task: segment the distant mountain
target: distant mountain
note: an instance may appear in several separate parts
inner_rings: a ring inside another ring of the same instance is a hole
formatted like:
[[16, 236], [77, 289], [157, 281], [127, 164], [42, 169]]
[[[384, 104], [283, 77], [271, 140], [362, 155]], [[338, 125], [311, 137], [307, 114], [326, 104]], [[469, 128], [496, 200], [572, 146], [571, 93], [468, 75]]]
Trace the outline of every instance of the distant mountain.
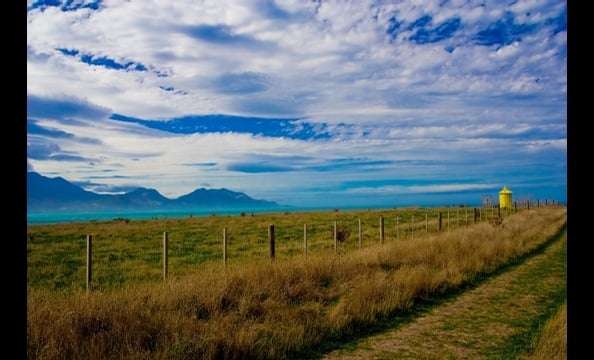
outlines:
[[210, 189], [200, 188], [186, 195], [181, 196], [174, 201], [178, 204], [185, 206], [190, 206], [194, 204], [200, 204], [204, 206], [218, 206], [228, 204], [252, 206], [256, 204], [265, 206], [271, 203], [264, 200], [255, 200], [243, 193], [234, 192], [226, 189]]
[[32, 213], [68, 211], [72, 212], [85, 211], [97, 211], [132, 210], [136, 211], [151, 210], [239, 210], [246, 211], [279, 207], [277, 203], [265, 200], [254, 199], [243, 193], [224, 189], [207, 189], [201, 188], [175, 199], [166, 198], [155, 189], [139, 188], [124, 194], [110, 195], [91, 192], [69, 182], [61, 177], [51, 178], [43, 176], [35, 172], [27, 172], [27, 211]]
[[35, 202], [42, 201], [53, 201], [55, 197], [59, 197], [59, 200], [64, 202], [77, 201], [92, 201], [98, 197], [98, 194], [86, 191], [78, 186], [72, 184], [60, 177], [53, 178], [45, 177], [35, 172], [27, 172], [27, 199]]

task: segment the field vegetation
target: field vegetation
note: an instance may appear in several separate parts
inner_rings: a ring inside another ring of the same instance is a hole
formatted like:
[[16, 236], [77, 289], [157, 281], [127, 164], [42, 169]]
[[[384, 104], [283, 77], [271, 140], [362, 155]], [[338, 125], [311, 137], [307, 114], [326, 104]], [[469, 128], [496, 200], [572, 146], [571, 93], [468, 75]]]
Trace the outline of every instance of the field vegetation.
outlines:
[[[405, 321], [419, 306], [458, 291], [537, 250], [560, 234], [566, 226], [566, 208], [557, 205], [501, 213], [503, 222], [488, 221], [498, 216], [490, 209], [483, 209], [478, 222], [474, 222], [473, 208], [403, 209], [290, 213], [141, 220], [114, 219], [114, 221], [28, 226], [27, 245], [27, 356], [31, 359], [215, 359], [259, 359], [314, 358], [358, 334], [371, 331], [388, 319]], [[92, 290], [86, 290], [86, 237], [93, 234], [93, 273]], [[169, 274], [164, 282], [162, 270], [164, 231], [169, 239]], [[273, 261], [269, 255], [268, 228], [272, 223], [275, 227], [276, 254]], [[227, 234], [227, 262], [223, 264], [223, 228]], [[384, 240], [380, 242], [380, 217], [384, 223]], [[334, 223], [341, 240], [334, 243]], [[307, 253], [304, 246], [304, 231], [307, 236]], [[439, 212], [442, 216], [442, 225], [439, 229]]]
[[531, 347], [527, 353], [520, 356], [520, 360], [563, 360], [567, 359], [567, 303], [565, 302], [558, 310], [553, 317], [546, 322], [540, 332], [532, 340]]

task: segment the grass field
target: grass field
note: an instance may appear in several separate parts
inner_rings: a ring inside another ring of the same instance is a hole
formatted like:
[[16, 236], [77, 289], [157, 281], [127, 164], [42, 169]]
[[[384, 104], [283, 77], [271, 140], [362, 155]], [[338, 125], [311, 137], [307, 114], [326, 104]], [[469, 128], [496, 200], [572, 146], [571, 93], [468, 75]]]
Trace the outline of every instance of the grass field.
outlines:
[[[347, 338], [387, 319], [410, 314], [418, 302], [447, 294], [485, 276], [535, 250], [556, 236], [566, 223], [566, 208], [557, 205], [506, 213], [500, 226], [489, 223], [491, 209], [482, 209], [480, 221], [474, 224], [473, 209], [402, 209], [289, 213], [136, 221], [117, 220], [106, 222], [28, 226], [28, 314], [27, 331], [28, 359], [99, 359], [112, 358], [145, 359], [259, 358], [266, 359], [314, 357]], [[93, 291], [86, 293], [86, 236], [93, 234]], [[268, 226], [275, 225], [276, 259], [272, 262], [269, 255]], [[163, 232], [169, 239], [167, 280], [163, 282]], [[227, 229], [228, 263], [223, 267], [223, 229]], [[345, 241], [334, 242], [334, 223]], [[380, 242], [380, 217], [384, 223], [384, 242]], [[304, 224], [307, 228], [307, 257], [304, 250]], [[441, 231], [438, 224], [439, 213], [443, 215]], [[359, 248], [359, 221], [361, 221], [361, 244]]]
[[[163, 278], [163, 233], [167, 231], [168, 245], [168, 277], [182, 276], [195, 271], [208, 264], [223, 264], [223, 230], [227, 231], [227, 265], [231, 266], [247, 262], [268, 261], [270, 257], [268, 228], [272, 223], [275, 228], [275, 260], [280, 261], [297, 256], [306, 256], [304, 234], [307, 238], [307, 255], [322, 254], [347, 253], [380, 243], [380, 217], [384, 220], [384, 242], [410, 239], [429, 233], [439, 232], [439, 214], [441, 213], [441, 231], [458, 229], [474, 223], [473, 208], [408, 208], [404, 209], [277, 213], [237, 216], [215, 216], [174, 219], [160, 219], [129, 221], [121, 218], [110, 221], [95, 221], [84, 223], [28, 226], [28, 234], [32, 241], [28, 241], [28, 286], [36, 288], [53, 289], [59, 291], [75, 291], [86, 288], [86, 259], [87, 235], [91, 234], [93, 242], [92, 257], [93, 285], [99, 289], [117, 288], [125, 284], [156, 281]], [[493, 209], [480, 209], [480, 216], [476, 222], [486, 222], [499, 214]], [[335, 250], [334, 231], [335, 222], [339, 234]], [[361, 242], [359, 242], [359, 221], [361, 221]]]

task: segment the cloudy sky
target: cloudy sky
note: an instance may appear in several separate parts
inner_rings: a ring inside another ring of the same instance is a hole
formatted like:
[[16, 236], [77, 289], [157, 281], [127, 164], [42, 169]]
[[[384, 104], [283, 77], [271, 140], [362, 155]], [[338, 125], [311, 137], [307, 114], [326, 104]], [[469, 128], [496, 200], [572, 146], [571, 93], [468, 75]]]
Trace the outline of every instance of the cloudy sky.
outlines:
[[554, 0], [407, 0], [403, 1], [365, 0], [308, 1], [304, 0], [108, 0], [104, 1], [50, 0], [27, 1], [27, 168], [49, 177], [60, 176], [95, 193], [122, 193], [138, 187], [152, 188], [173, 199], [199, 188], [225, 188], [286, 205], [323, 207], [479, 204], [487, 197], [496, 198], [505, 184], [517, 200], [551, 199], [565, 202], [567, 190], [567, 1]]

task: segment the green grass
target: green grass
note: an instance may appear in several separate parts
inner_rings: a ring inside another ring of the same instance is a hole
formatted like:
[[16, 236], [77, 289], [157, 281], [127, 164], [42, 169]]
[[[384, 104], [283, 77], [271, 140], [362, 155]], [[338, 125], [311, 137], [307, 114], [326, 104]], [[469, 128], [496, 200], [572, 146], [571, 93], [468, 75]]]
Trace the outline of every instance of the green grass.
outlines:
[[559, 231], [532, 251], [519, 256], [492, 272], [484, 273], [462, 287], [453, 288], [444, 296], [435, 296], [414, 305], [405, 319], [401, 312], [386, 321], [384, 327], [361, 336], [357, 335], [340, 345], [337, 353], [355, 358], [392, 359], [494, 359], [562, 359], [566, 351], [566, 321], [550, 320], [559, 318], [559, 310], [566, 301], [566, 227], [561, 227]]
[[[466, 226], [464, 213], [473, 214], [473, 208], [409, 208], [376, 210], [276, 213], [241, 216], [213, 216], [176, 219], [158, 219], [131, 221], [114, 220], [52, 225], [30, 225], [27, 230], [34, 240], [28, 246], [28, 286], [35, 288], [46, 288], [68, 292], [86, 288], [86, 236], [92, 235], [92, 266], [94, 288], [105, 289], [117, 288], [125, 284], [134, 284], [162, 278], [163, 246], [163, 233], [168, 232], [168, 276], [183, 276], [196, 270], [207, 264], [223, 262], [223, 229], [227, 228], [227, 264], [268, 260], [270, 256], [268, 236], [268, 228], [271, 223], [275, 226], [275, 257], [277, 261], [304, 255], [304, 223], [307, 227], [307, 255], [323, 253], [330, 255], [335, 252], [333, 234], [334, 224], [349, 233], [346, 241], [337, 243], [337, 252], [343, 254], [359, 249], [359, 218], [362, 226], [361, 246], [366, 247], [378, 244], [380, 240], [380, 217], [384, 217], [384, 241], [402, 241], [440, 231], [438, 227], [438, 213], [442, 212], [442, 232]], [[483, 208], [483, 223], [493, 210]], [[471, 225], [474, 218], [469, 214], [468, 220]], [[449, 227], [446, 220], [448, 211], [450, 215]], [[414, 221], [415, 230], [411, 230]]]
[[566, 300], [544, 324], [534, 331], [527, 353], [520, 355], [519, 359], [526, 360], [563, 360], [567, 359], [567, 303]]
[[[536, 267], [513, 282], [509, 286], [519, 293], [527, 293], [538, 294], [540, 311], [536, 314], [526, 318], [520, 317], [513, 317], [506, 320], [517, 330], [517, 334], [509, 338], [503, 345], [491, 350], [488, 355], [488, 359], [505, 359], [518, 358], [528, 349], [532, 349], [534, 338], [540, 334], [545, 323], [554, 316], [567, 300], [566, 286], [567, 264], [567, 247], [563, 246], [558, 248], [555, 255], [542, 262]], [[538, 280], [544, 278], [552, 279], [545, 283]], [[552, 278], [549, 274], [557, 274]]]
[[[566, 222], [566, 208], [552, 207], [518, 212], [505, 218], [503, 226], [495, 227], [485, 222], [438, 232], [435, 225], [425, 234], [423, 221], [409, 238], [386, 234], [385, 244], [379, 245], [379, 216], [384, 216], [386, 230], [412, 210], [420, 219], [423, 209], [277, 214], [240, 217], [218, 217], [58, 225], [29, 227], [28, 232], [36, 234], [29, 248], [27, 346], [29, 359], [172, 358], [244, 358], [277, 359], [315, 357], [328, 350], [328, 344], [339, 344], [387, 321], [405, 321], [419, 309], [418, 304], [428, 304], [489, 276], [539, 250], [556, 235]], [[356, 232], [334, 252], [332, 230], [334, 222], [356, 228], [359, 217], [365, 226], [363, 248], [359, 250]], [[94, 235], [94, 291], [85, 293], [85, 233]], [[162, 281], [162, 237], [165, 230], [169, 235], [170, 279]], [[267, 229], [270, 223], [276, 226], [277, 256], [273, 263], [268, 257]], [[228, 228], [230, 257], [226, 268], [222, 263], [222, 228]], [[311, 245], [307, 258], [303, 254], [303, 223], [308, 223], [308, 240]], [[70, 264], [72, 272], [60, 273], [63, 264]]]

